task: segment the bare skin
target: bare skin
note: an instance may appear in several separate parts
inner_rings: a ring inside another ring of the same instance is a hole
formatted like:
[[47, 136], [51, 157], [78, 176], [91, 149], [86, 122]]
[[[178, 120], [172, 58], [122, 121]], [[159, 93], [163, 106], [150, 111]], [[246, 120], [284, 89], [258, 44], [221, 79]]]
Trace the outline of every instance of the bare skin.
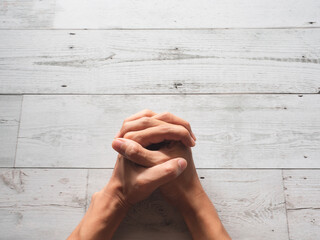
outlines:
[[[101, 191], [94, 194], [89, 209], [80, 223], [68, 239], [110, 239], [131, 206], [149, 196], [155, 189], [159, 188], [166, 199], [172, 204], [178, 208], [185, 220], [194, 239], [198, 240], [231, 239], [224, 228], [214, 207], [201, 185], [194, 164], [190, 147], [195, 145], [195, 137], [188, 122], [169, 113], [157, 114], [149, 110], [145, 110], [126, 119], [120, 131], [111, 145], [119, 154], [112, 177], [109, 182]], [[160, 149], [153, 151], [147, 149], [149, 145], [158, 143], [162, 143]]]

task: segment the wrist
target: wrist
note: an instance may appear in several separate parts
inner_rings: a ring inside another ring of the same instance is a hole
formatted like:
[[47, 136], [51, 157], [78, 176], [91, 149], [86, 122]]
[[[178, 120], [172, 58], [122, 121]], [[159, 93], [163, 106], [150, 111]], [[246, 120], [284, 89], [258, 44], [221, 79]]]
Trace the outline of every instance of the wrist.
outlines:
[[195, 189], [187, 192], [187, 194], [184, 199], [178, 207], [179, 210], [186, 222], [194, 239], [208, 239], [212, 240], [217, 239], [221, 240], [224, 239], [230, 239], [218, 215], [214, 206], [205, 192], [201, 186], [201, 189]]
[[124, 206], [121, 200], [115, 195], [104, 188], [104, 189], [100, 191], [93, 194], [89, 208], [83, 220], [79, 225], [78, 232], [77, 230], [78, 239], [111, 239], [114, 233], [125, 216], [128, 210], [128, 208]]
[[183, 211], [185, 207], [186, 208], [192, 203], [193, 199], [199, 195], [205, 194], [205, 193], [197, 176], [196, 174], [196, 176], [191, 178], [192, 179], [188, 179], [189, 181], [178, 182], [173, 184], [174, 183], [169, 183], [160, 187], [161, 192], [168, 202], [170, 202], [173, 206], [177, 207], [180, 211]]

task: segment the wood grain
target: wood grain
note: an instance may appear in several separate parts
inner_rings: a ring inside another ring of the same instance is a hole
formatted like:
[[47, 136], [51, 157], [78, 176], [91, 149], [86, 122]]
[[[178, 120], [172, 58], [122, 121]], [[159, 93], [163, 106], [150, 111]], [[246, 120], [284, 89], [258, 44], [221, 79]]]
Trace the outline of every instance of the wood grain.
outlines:
[[13, 167], [15, 157], [17, 141], [18, 131], [20, 119], [20, 115], [22, 98], [21, 96], [0, 96], [0, 167]]
[[248, 29], [246, 30], [235, 30], [155, 31], [52, 31], [22, 31], [4, 30], [0, 31], [0, 93], [33, 93], [50, 94], [54, 93], [73, 94], [139, 94], [154, 93], [158, 94], [167, 93], [173, 94], [198, 93], [318, 93], [320, 89], [320, 29]]
[[287, 212], [288, 210], [288, 223], [290, 239], [295, 240], [302, 239], [309, 240], [320, 239], [320, 170], [284, 170], [283, 172]]
[[86, 199], [87, 170], [75, 170], [31, 169], [0, 169], [0, 212], [1, 216], [0, 220], [1, 238], [6, 239], [41, 239], [45, 236], [46, 239], [65, 239], [76, 226], [83, 216]]
[[320, 237], [320, 210], [318, 209], [303, 209], [299, 210], [288, 210], [288, 220], [289, 232], [290, 240], [312, 240], [319, 239]]
[[283, 172], [284, 178], [284, 182], [287, 205], [287, 209], [293, 210], [303, 208], [320, 208], [320, 170], [284, 170]]
[[320, 7], [319, 1], [315, 0], [308, 0], [302, 1], [292, 0], [288, 0], [284, 2], [275, 0], [264, 1], [262, 0], [255, 1], [245, 0], [241, 1], [223, 0], [214, 0], [216, 1], [204, 0], [199, 1], [193, 0], [187, 0], [183, 2], [176, 0], [167, 0], [159, 2], [155, 0], [143, 1], [131, 1], [127, 0], [115, 1], [107, 0], [103, 1], [99, 0], [87, 0], [83, 1], [71, 0], [58, 0], [36, 1], [31, 0], [19, 1], [15, 0], [13, 1], [1, 1], [0, 24], [1, 28], [45, 29], [78, 28], [92, 28], [96, 29], [107, 28], [223, 28], [266, 28], [289, 27], [318, 27], [320, 23], [319, 13]]
[[[280, 170], [204, 170], [198, 170], [199, 176], [206, 191], [214, 203], [225, 226], [234, 239], [288, 239], [281, 173]], [[114, 239], [150, 239], [151, 237], [156, 240], [161, 239], [191, 239], [183, 220], [177, 211], [167, 203], [161, 196], [159, 192], [155, 192], [150, 198], [136, 205], [126, 217], [116, 234]], [[89, 170], [88, 195], [88, 200], [95, 191], [99, 191], [108, 181], [112, 170], [94, 170]]]
[[197, 168], [319, 168], [320, 130], [320, 95], [212, 95], [172, 96], [166, 95], [144, 96], [127, 95], [107, 96], [36, 96], [28, 95], [24, 99], [16, 162], [16, 166], [40, 167], [64, 167], [113, 168], [116, 155], [110, 144], [126, 117], [145, 108], [151, 109], [157, 112], [169, 111], [189, 121], [197, 137], [197, 145], [193, 151]]

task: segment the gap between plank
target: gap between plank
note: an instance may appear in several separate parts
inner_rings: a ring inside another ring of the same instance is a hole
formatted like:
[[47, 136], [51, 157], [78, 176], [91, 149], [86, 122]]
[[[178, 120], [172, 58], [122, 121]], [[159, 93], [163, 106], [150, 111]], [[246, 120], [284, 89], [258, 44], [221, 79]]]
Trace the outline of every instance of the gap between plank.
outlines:
[[247, 93], [235, 92], [233, 93], [229, 92], [227, 93], [114, 93], [110, 94], [106, 93], [0, 93], [0, 96], [35, 96], [39, 95], [41, 96], [45, 95], [56, 96], [66, 95], [75, 96], [79, 95], [82, 96], [114, 96], [122, 96], [120, 95], [127, 96], [152, 96], [157, 95], [161, 96], [162, 95], [166, 96], [185, 95], [320, 95], [320, 92], [314, 93], [302, 93], [304, 92], [296, 93], [278, 93], [276, 92], [272, 93], [266, 92], [268, 93], [261, 93], [257, 92]]
[[285, 191], [286, 189], [284, 182], [284, 176], [283, 171], [284, 171], [282, 168], [281, 173], [282, 178], [283, 190], [283, 194], [285, 206], [286, 222], [287, 227], [288, 239], [289, 240], [290, 240], [289, 226], [288, 219], [288, 214], [287, 203]]
[[16, 159], [18, 147], [19, 138], [20, 130], [21, 123], [22, 109], [23, 102], [24, 96], [22, 95], [20, 103], [19, 121], [17, 132], [16, 145], [14, 158], [13, 167], [14, 169], [16, 165]]
[[229, 27], [222, 28], [224, 27], [218, 28], [52, 28], [54, 29], [46, 28], [15, 28], [0, 28], [0, 32], [2, 30], [10, 30], [15, 31], [15, 30], [19, 31], [38, 30], [49, 31], [47, 30], [53, 31], [72, 30], [76, 31], [77, 30], [85, 30], [83, 31], [90, 30], [119, 31], [123, 30], [125, 31], [129, 30], [136, 31], [160, 31], [164, 30], [166, 31], [170, 30], [175, 31], [189, 31], [189, 30], [193, 31], [197, 30], [201, 31], [206, 30], [244, 30], [248, 29], [251, 30], [276, 29], [319, 29], [320, 27], [320, 26], [309, 26], [301, 27], [286, 26], [282, 27], [261, 27], [263, 28], [255, 27], [233, 27], [227, 28]]

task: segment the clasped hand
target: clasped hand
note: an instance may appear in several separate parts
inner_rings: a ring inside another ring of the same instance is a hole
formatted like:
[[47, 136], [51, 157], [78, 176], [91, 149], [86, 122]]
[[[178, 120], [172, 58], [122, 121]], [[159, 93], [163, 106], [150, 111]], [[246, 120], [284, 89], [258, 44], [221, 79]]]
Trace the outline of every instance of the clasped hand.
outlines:
[[[195, 184], [200, 185], [192, 158], [191, 147], [195, 146], [195, 137], [188, 122], [169, 113], [157, 114], [149, 110], [145, 110], [132, 116], [125, 120], [121, 129], [111, 146], [119, 153], [113, 174], [108, 185], [105, 187], [104, 191], [109, 193], [111, 192], [119, 198], [125, 207], [129, 207], [134, 204], [148, 197], [153, 191], [159, 187], [164, 196], [173, 204], [176, 205], [176, 201], [185, 191], [190, 185]], [[158, 150], [147, 150], [148, 146], [158, 147]]]
[[170, 113], [157, 114], [149, 110], [145, 110], [126, 119], [112, 144], [113, 149], [119, 152], [112, 176], [104, 188], [93, 195], [88, 211], [80, 223], [68, 239], [84, 239], [88, 240], [111, 239], [115, 231], [131, 206], [149, 196], [155, 189], [159, 188], [165, 198], [180, 211], [194, 239], [204, 240], [209, 239], [230, 239], [217, 214], [213, 205], [201, 186], [192, 157], [191, 147], [195, 146], [195, 137], [188, 122]]

